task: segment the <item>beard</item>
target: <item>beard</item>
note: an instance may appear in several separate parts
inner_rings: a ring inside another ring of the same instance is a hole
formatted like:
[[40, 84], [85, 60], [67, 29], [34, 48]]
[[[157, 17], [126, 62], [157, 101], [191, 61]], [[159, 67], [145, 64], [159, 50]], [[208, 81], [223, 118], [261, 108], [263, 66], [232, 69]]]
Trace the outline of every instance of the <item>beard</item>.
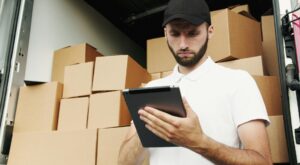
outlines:
[[168, 46], [176, 61], [179, 65], [186, 67], [192, 67], [196, 65], [202, 58], [206, 52], [208, 43], [208, 37], [207, 37], [205, 42], [202, 46], [197, 53], [192, 51], [188, 49], [180, 49], [181, 52], [187, 51], [192, 53], [194, 55], [191, 57], [180, 57], [177, 52], [176, 54], [175, 51], [171, 47], [168, 41], [167, 42]]

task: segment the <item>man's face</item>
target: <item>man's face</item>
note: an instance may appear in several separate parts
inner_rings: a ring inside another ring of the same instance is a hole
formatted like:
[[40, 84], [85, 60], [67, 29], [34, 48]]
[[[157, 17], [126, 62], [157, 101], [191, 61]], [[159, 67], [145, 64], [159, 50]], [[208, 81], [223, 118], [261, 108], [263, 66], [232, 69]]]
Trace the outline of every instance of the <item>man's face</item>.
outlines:
[[174, 57], [179, 65], [187, 67], [192, 67], [196, 65], [202, 58], [206, 52], [207, 48], [208, 38], [208, 27], [206, 23], [196, 26], [185, 21], [180, 20], [176, 20], [167, 24], [165, 30], [168, 45]]

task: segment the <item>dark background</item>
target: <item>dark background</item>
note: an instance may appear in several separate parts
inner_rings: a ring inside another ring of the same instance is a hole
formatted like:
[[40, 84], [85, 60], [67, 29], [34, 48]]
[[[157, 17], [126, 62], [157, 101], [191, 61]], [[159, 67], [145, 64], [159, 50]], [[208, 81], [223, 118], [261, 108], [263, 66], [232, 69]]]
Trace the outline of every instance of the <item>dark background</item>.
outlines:
[[[163, 36], [163, 30], [161, 26], [162, 22], [163, 14], [163, 10], [168, 2], [170, 0], [109, 0], [104, 2], [103, 0], [85, 0], [86, 2], [98, 11], [102, 15], [108, 19], [109, 21], [126, 34], [134, 41], [139, 45], [146, 50], [146, 40], [149, 39]], [[259, 22], [261, 16], [268, 10], [272, 7], [272, 0], [206, 0], [207, 4], [208, 4], [211, 11], [226, 8], [230, 6], [248, 4], [251, 13]]]

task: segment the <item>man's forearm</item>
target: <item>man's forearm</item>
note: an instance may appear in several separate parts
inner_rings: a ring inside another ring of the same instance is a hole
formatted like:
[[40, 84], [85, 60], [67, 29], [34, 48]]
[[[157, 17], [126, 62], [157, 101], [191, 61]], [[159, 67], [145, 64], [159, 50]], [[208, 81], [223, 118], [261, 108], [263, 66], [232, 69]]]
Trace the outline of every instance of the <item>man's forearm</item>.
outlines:
[[206, 142], [207, 140], [207, 145], [204, 146], [206, 147], [195, 147], [189, 148], [192, 150], [200, 154], [216, 164], [229, 165], [246, 165], [250, 164], [261, 165], [265, 165], [272, 164], [270, 160], [266, 159], [264, 156], [253, 150], [241, 149], [233, 148], [217, 142], [212, 139], [208, 137], [207, 136]]
[[146, 155], [146, 151], [142, 146], [138, 137], [136, 134], [134, 134], [126, 139], [123, 143], [120, 149], [118, 164], [121, 165], [132, 165], [141, 164]]

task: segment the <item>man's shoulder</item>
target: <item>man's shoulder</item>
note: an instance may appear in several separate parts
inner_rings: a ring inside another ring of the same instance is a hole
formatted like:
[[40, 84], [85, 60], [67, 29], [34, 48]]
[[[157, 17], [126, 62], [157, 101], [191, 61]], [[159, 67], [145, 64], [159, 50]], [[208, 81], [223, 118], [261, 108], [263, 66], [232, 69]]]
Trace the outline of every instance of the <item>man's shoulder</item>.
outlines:
[[251, 83], [255, 82], [254, 78], [246, 71], [241, 69], [234, 69], [226, 67], [219, 65], [216, 68], [216, 72], [217, 78], [215, 78], [219, 81], [221, 81], [224, 83], [229, 83], [235, 86], [237, 86], [242, 83]]
[[250, 76], [249, 72], [246, 71], [241, 69], [234, 69], [230, 68], [217, 64], [216, 63], [216, 67], [218, 71], [218, 72], [223, 73], [221, 74], [227, 77], [229, 76], [231, 77], [242, 78], [251, 77], [251, 74]]

